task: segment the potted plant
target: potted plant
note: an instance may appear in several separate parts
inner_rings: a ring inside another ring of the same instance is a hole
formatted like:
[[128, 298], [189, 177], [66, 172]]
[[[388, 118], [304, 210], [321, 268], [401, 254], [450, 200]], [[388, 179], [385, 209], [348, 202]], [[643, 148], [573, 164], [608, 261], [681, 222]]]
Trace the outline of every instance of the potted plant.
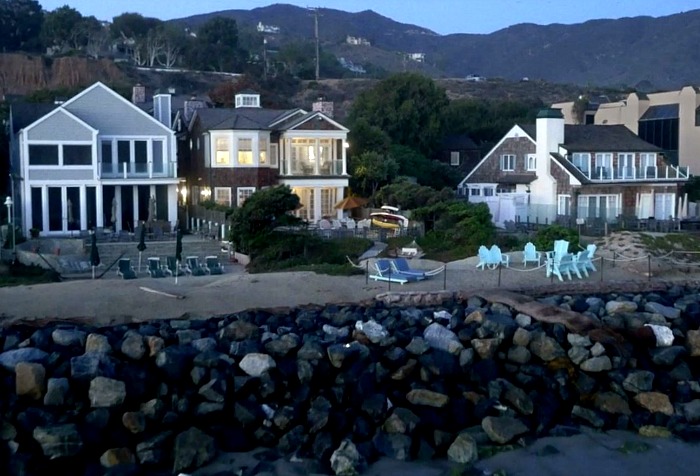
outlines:
[[32, 240], [38, 238], [40, 234], [40, 230], [38, 228], [34, 227], [33, 227], [29, 229]]

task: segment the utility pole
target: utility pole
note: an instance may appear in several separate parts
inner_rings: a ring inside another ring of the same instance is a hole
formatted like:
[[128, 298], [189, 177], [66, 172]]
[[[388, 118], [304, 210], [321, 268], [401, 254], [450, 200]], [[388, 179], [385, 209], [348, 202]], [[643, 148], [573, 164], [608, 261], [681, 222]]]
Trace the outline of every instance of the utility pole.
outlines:
[[317, 82], [320, 77], [320, 63], [319, 30], [319, 7], [307, 7], [308, 9], [313, 11], [314, 16], [315, 30], [315, 39], [316, 59], [315, 78]]
[[264, 79], [267, 79], [268, 72], [267, 55], [267, 40], [265, 37], [263, 40], [263, 51], [264, 71]]

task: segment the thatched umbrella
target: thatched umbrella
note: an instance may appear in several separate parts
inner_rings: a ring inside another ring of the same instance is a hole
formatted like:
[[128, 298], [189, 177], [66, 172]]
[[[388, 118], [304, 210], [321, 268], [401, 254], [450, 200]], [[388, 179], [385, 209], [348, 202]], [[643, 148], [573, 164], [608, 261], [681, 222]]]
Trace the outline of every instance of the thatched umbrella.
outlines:
[[142, 252], [148, 248], [145, 243], [146, 229], [146, 225], [143, 221], [141, 224], [139, 236], [139, 242], [137, 246], [139, 253], [139, 258], [138, 269], [140, 274], [141, 268], [142, 256]]
[[350, 196], [345, 198], [337, 203], [334, 208], [340, 210], [348, 210], [361, 207], [368, 203], [368, 199], [360, 197], [354, 196]]
[[96, 266], [99, 266], [100, 262], [100, 258], [98, 249], [97, 244], [97, 236], [93, 229], [91, 232], [91, 245], [90, 260], [92, 268], [92, 279], [95, 279], [95, 270]]

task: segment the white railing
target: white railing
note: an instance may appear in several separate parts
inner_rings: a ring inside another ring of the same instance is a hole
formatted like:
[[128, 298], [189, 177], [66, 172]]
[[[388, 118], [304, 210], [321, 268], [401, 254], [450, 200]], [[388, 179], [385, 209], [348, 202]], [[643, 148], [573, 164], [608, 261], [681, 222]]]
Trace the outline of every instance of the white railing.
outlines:
[[105, 163], [98, 164], [98, 178], [107, 178], [116, 179], [121, 178], [125, 179], [144, 178], [176, 178], [176, 167], [174, 163], [166, 163], [168, 164], [150, 162], [146, 163], [128, 163], [124, 162], [119, 164]]
[[659, 167], [655, 166], [643, 167], [629, 166], [631, 167], [596, 167], [591, 170], [583, 170], [579, 169], [589, 180], [606, 182], [635, 181], [662, 180], [687, 180], [690, 174], [688, 166], [665, 166]]

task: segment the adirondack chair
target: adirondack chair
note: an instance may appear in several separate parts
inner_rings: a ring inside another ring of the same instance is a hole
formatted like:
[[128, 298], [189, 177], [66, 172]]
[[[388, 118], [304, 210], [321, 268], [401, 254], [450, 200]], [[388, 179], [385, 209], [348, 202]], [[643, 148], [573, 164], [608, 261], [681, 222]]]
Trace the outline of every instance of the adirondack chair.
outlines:
[[586, 264], [587, 268], [593, 271], [597, 271], [592, 261], [594, 258], [595, 253], [597, 249], [597, 245], [593, 244], [589, 244], [586, 249], [589, 252], [588, 257], [589, 258]]
[[547, 261], [547, 276], [551, 276], [553, 273], [560, 281], [564, 281], [562, 275], [566, 275], [570, 281], [572, 279], [571, 274], [573, 259], [573, 255], [568, 253], [560, 255], [553, 255], [553, 257]]
[[[546, 258], [548, 262], [553, 261], [556, 257], [560, 257], [568, 253], [569, 242], [565, 240], [555, 240], [554, 245], [554, 250], [546, 252]], [[553, 268], [551, 262], [547, 267], [547, 272], [546, 276], [549, 277]]]
[[585, 274], [586, 277], [589, 277], [588, 271], [589, 265], [592, 265], [590, 261], [590, 253], [588, 249], [578, 252], [574, 257], [577, 270]]
[[526, 266], [528, 262], [536, 262], [538, 267], [541, 266], [541, 259], [542, 253], [536, 250], [535, 246], [532, 242], [528, 242], [525, 246], [523, 252], [523, 267], [527, 267]]
[[509, 267], [509, 255], [503, 254], [498, 246], [494, 244], [490, 249], [491, 259], [491, 267], [495, 269], [497, 266], [502, 265]]
[[478, 251], [479, 263], [475, 266], [478, 268], [485, 269], [485, 268], [490, 260], [491, 255], [488, 248], [483, 245], [479, 247]]

